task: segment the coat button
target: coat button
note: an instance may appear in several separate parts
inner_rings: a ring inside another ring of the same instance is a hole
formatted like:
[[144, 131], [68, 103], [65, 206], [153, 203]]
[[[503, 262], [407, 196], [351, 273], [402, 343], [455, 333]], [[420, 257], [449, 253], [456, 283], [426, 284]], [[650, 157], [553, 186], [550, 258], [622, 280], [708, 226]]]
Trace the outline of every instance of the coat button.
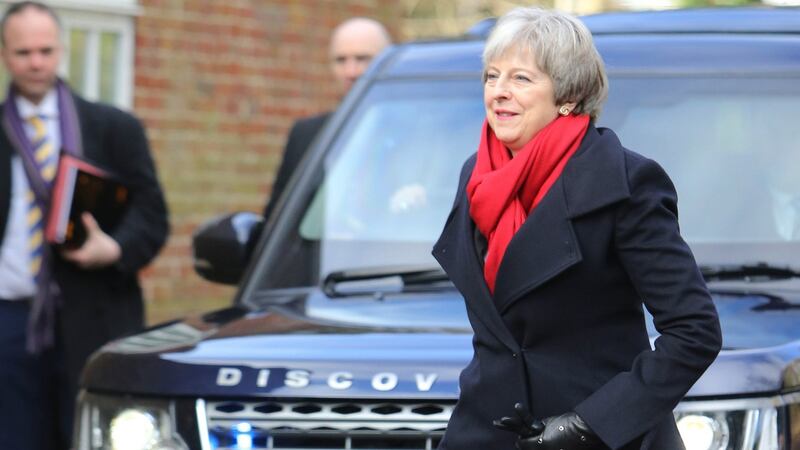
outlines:
[[517, 353], [512, 353], [512, 358], [517, 358], [518, 354], [517, 356]]

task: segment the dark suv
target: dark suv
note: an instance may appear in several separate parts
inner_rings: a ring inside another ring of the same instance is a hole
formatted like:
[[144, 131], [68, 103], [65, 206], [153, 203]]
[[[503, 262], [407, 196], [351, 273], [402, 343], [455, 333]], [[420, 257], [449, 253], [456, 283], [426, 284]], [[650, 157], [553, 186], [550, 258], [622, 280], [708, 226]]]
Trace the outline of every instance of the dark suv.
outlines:
[[[242, 264], [254, 215], [243, 213], [211, 221], [195, 237], [196, 270], [213, 280], [242, 281], [233, 307], [163, 325], [107, 345], [93, 357], [84, 374], [76, 424], [76, 449], [435, 449], [458, 396], [458, 374], [471, 356], [471, 335], [462, 298], [437, 267], [430, 252], [452, 203], [460, 165], [476, 148], [483, 117], [480, 57], [489, 20], [463, 39], [398, 45], [385, 52], [358, 83], [320, 133], [265, 228], [248, 265]], [[800, 191], [800, 9], [715, 9], [585, 16], [608, 68], [611, 96], [597, 125], [612, 127], [627, 147], [658, 160], [672, 177], [679, 194], [680, 223], [712, 290], [723, 328], [724, 351], [674, 412], [688, 450], [755, 450], [800, 449], [800, 246], [794, 227], [800, 215], [787, 207]]]

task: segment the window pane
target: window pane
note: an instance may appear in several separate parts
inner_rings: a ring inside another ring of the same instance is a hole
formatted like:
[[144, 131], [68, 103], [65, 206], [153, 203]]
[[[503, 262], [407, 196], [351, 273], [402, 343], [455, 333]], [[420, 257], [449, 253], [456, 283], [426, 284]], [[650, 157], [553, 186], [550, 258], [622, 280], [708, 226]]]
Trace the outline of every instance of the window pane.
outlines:
[[614, 92], [604, 110], [599, 124], [613, 129], [626, 145], [659, 162], [670, 176], [678, 192], [681, 234], [690, 244], [739, 243], [778, 243], [791, 237], [780, 234], [787, 231], [781, 221], [783, 198], [792, 198], [800, 192], [800, 179], [797, 175], [800, 159], [796, 144], [800, 139], [794, 111], [800, 103], [800, 88], [793, 77], [742, 75], [729, 72], [719, 76], [611, 77]]
[[79, 29], [72, 29], [69, 33], [70, 42], [69, 71], [68, 75], [70, 84], [75, 90], [84, 95], [85, 95], [86, 48], [88, 31]]
[[291, 213], [297, 232], [283, 244], [285, 257], [280, 269], [262, 274], [265, 285], [289, 287], [318, 282], [332, 271], [390, 265], [428, 266], [435, 263], [430, 251], [451, 209], [462, 163], [477, 147], [485, 112], [482, 102], [482, 86], [478, 78], [443, 80], [382, 81], [373, 86], [338, 133], [326, 155], [325, 166], [314, 178], [320, 182], [304, 213], [301, 206]]
[[100, 75], [99, 73], [100, 87], [99, 92], [101, 101], [112, 103], [116, 100], [115, 96], [116, 92], [115, 87], [117, 83], [118, 71], [117, 57], [119, 53], [119, 34], [112, 32], [103, 32], [100, 36]]

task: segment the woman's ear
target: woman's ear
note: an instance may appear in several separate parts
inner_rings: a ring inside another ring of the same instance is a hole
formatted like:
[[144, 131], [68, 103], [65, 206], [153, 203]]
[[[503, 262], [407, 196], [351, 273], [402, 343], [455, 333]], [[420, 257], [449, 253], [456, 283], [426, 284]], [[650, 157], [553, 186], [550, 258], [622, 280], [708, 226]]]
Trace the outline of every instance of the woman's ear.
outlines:
[[577, 104], [573, 102], [568, 102], [559, 107], [559, 114], [563, 116], [566, 116], [570, 114], [575, 108]]

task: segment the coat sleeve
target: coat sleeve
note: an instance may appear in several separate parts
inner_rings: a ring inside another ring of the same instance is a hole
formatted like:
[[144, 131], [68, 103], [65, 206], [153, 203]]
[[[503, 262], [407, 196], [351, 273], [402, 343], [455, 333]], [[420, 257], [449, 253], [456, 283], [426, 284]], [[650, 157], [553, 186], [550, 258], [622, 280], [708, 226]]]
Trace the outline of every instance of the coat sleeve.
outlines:
[[645, 433], [671, 412], [685, 394], [713, 361], [721, 348], [721, 333], [716, 310], [689, 247], [680, 236], [677, 215], [677, 195], [670, 179], [657, 163], [629, 153], [626, 160], [631, 197], [619, 206], [615, 225], [616, 253], [645, 306], [654, 318], [654, 324], [660, 335], [655, 342], [653, 350], [644, 351], [635, 358], [629, 371], [619, 373], [575, 408], [577, 412], [610, 448], [616, 449]]
[[123, 272], [134, 273], [150, 262], [157, 254], [165, 242], [169, 231], [167, 208], [143, 126], [137, 119], [126, 113], [114, 110], [106, 141], [114, 153], [114, 170], [131, 189], [131, 202], [122, 220], [110, 235], [120, 245], [122, 255], [116, 266]]

